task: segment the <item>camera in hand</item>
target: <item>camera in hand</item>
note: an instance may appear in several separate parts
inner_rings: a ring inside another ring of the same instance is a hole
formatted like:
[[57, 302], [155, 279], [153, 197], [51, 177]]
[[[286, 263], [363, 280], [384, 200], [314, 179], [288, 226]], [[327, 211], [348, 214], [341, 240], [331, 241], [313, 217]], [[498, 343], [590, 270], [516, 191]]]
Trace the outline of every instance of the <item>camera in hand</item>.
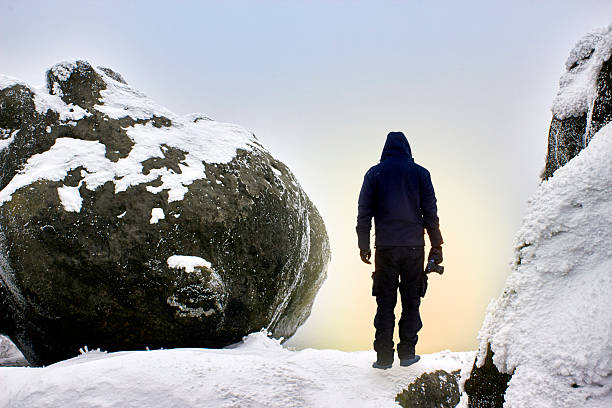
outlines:
[[425, 269], [425, 273], [428, 274], [434, 272], [435, 272], [441, 275], [444, 273], [444, 266], [434, 263], [436, 262], [433, 259], [429, 260]]

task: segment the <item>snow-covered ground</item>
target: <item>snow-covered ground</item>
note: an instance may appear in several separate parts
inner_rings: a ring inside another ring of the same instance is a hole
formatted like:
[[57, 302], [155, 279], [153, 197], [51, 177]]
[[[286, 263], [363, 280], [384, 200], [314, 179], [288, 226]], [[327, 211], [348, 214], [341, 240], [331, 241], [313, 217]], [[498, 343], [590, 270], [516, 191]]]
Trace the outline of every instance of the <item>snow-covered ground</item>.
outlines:
[[263, 332], [248, 335], [242, 342], [224, 349], [181, 349], [119, 352], [115, 353], [87, 352], [78, 357], [43, 368], [0, 367], [0, 408], [73, 407], [165, 407], [396, 407], [395, 396], [422, 373], [442, 369], [448, 371], [458, 370], [467, 361], [473, 359], [474, 352], [457, 353], [446, 351], [423, 356], [420, 362], [410, 367], [400, 367], [397, 360], [391, 370], [376, 370], [370, 367], [375, 357], [374, 351], [349, 352], [308, 349], [297, 351], [289, 350]]

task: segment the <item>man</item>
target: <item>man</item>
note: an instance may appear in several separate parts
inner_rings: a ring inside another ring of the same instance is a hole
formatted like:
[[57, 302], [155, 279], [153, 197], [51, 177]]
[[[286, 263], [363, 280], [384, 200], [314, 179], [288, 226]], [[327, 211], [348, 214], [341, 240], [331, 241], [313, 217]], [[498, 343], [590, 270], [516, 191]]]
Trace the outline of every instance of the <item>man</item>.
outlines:
[[395, 327], [394, 309], [396, 304], [398, 286], [402, 304], [402, 312], [399, 324], [399, 343], [397, 349], [401, 366], [408, 366], [418, 361], [420, 357], [415, 354], [415, 347], [422, 324], [419, 312], [420, 300], [426, 289], [426, 277], [424, 273], [424, 230], [426, 230], [432, 247], [428, 259], [439, 265], [442, 261], [442, 238], [439, 228], [435, 195], [429, 172], [414, 162], [408, 141], [402, 132], [390, 132], [387, 137], [379, 164], [369, 169], [365, 176], [359, 197], [357, 224], [358, 244], [362, 261], [370, 265], [370, 234], [372, 217], [375, 221], [375, 268], [372, 293], [377, 302], [377, 311], [374, 321], [376, 331], [374, 343], [377, 358], [372, 367], [384, 369], [391, 368], [394, 358], [393, 332]]

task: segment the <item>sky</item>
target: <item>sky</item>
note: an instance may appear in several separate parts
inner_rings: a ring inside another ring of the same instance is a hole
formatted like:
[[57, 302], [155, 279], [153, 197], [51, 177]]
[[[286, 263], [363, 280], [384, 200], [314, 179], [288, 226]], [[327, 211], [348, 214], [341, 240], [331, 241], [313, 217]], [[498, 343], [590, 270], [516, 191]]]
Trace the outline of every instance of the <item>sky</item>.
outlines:
[[128, 83], [176, 113], [200, 112], [217, 120], [239, 124], [254, 132], [269, 152], [289, 166], [324, 218], [332, 251], [327, 278], [316, 299], [310, 318], [286, 344], [299, 349], [308, 347], [359, 350], [372, 348], [375, 300], [371, 295], [371, 267], [359, 261], [355, 230], [357, 199], [364, 173], [378, 161], [388, 131], [404, 131], [411, 145], [415, 161], [430, 170], [436, 192], [444, 243], [445, 275], [432, 277], [420, 311], [424, 322], [416, 352], [429, 353], [446, 349], [461, 351], [474, 349], [488, 302], [499, 294], [510, 271], [514, 236], [520, 226], [527, 199], [536, 189], [544, 165], [551, 104], [570, 49], [587, 31], [612, 23], [612, 2], [606, 1], [351, 1], [56, 1], [0, 0], [0, 72], [36, 85], [43, 84], [45, 70], [58, 61], [79, 58], [120, 72]]

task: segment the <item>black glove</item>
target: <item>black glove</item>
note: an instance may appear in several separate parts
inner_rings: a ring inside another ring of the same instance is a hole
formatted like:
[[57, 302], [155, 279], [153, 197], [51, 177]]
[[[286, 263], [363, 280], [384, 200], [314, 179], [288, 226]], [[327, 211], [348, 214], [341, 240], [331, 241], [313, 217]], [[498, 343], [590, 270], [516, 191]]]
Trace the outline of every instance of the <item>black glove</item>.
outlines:
[[438, 246], [436, 247], [432, 247], [430, 250], [428, 257], [428, 261], [432, 260], [437, 264], [439, 264], [443, 262], [442, 246]]
[[362, 261], [367, 264], [371, 264], [370, 260], [371, 256], [371, 250], [369, 249], [366, 250], [362, 249], [360, 251], [360, 256]]

